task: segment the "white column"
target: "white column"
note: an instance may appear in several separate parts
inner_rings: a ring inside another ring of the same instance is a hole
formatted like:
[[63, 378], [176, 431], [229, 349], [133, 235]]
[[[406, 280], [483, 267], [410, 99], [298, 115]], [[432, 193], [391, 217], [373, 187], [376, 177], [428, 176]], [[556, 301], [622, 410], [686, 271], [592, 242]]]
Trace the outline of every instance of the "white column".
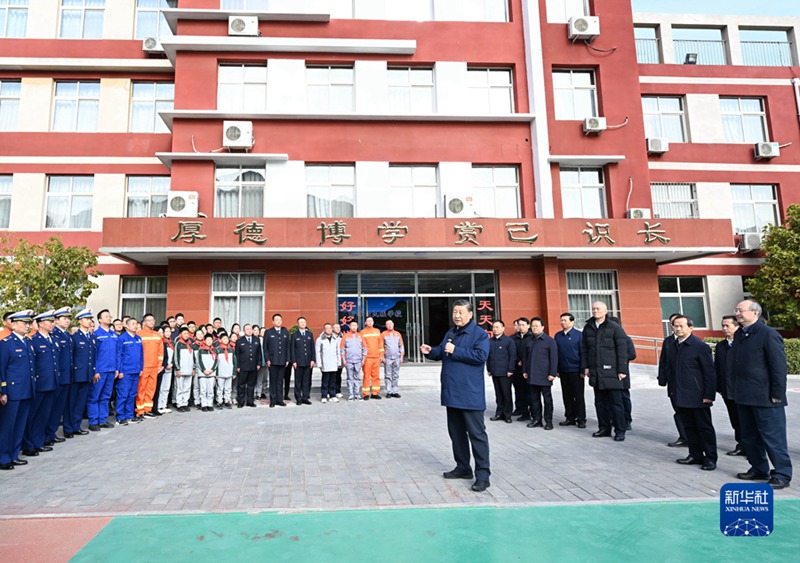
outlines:
[[99, 112], [97, 132], [128, 132], [131, 92], [131, 81], [127, 79], [115, 79], [105, 78], [101, 80]]
[[436, 113], [455, 114], [463, 114], [468, 113], [467, 94], [467, 62], [452, 62], [438, 61], [434, 66], [436, 109]]
[[386, 114], [389, 106], [388, 97], [388, 74], [386, 61], [355, 61], [354, 69], [355, 111], [359, 113], [374, 114]]
[[739, 29], [734, 21], [730, 21], [723, 31], [723, 37], [725, 40], [725, 47], [727, 60], [728, 64], [740, 66], [744, 64], [740, 38]]
[[46, 183], [46, 175], [42, 173], [14, 173], [12, 181], [12, 189], [9, 231], [40, 231], [44, 228]]
[[135, 10], [136, 0], [114, 0], [105, 2], [103, 29], [103, 39], [126, 39], [130, 40], [134, 37], [135, 17]]
[[722, 316], [733, 314], [733, 310], [736, 306], [743, 298], [744, 290], [741, 276], [706, 276], [706, 286], [708, 297], [708, 312], [710, 316], [708, 320], [708, 329], [720, 330]]
[[473, 191], [472, 168], [472, 163], [468, 162], [441, 162], [439, 165], [439, 174], [440, 198], [437, 207], [437, 217], [445, 217], [445, 209], [444, 205], [447, 197], [462, 195], [472, 195]]
[[671, 24], [667, 21], [661, 21], [658, 27], [659, 46], [662, 64], [674, 64], [677, 62], [682, 65], [683, 61], [675, 61], [675, 51], [673, 41], [672, 29]]
[[730, 184], [725, 182], [699, 182], [695, 184], [696, 188], [698, 211], [698, 218], [703, 219], [731, 219], [733, 216], [733, 202]]
[[57, 38], [60, 14], [60, 0], [35, 0], [28, 3], [27, 30], [26, 38], [37, 39], [50, 39]]
[[49, 78], [33, 78], [29, 77], [21, 79], [21, 91], [19, 121], [19, 131], [28, 131], [45, 132], [50, 130], [52, 105], [52, 98], [54, 90], [53, 80]]
[[725, 139], [721, 115], [719, 96], [715, 94], [688, 94], [685, 96], [686, 108], [685, 112], [689, 135], [688, 142], [697, 143], [724, 143]]
[[306, 68], [304, 60], [270, 59], [268, 63], [267, 92], [267, 111], [278, 113], [307, 113], [306, 82]]
[[103, 223], [103, 219], [107, 217], [124, 217], [125, 213], [125, 190], [126, 178], [124, 174], [95, 174], [92, 207], [92, 223], [91, 230], [96, 231], [102, 231]]
[[[267, 176], [265, 202], [265, 217], [307, 217], [307, 203], [306, 196], [307, 192], [305, 174], [305, 163], [301, 161], [289, 161], [285, 162], [267, 162], [266, 172]], [[269, 237], [269, 228], [267, 224], [267, 237]]]
[[386, 191], [389, 185], [389, 162], [356, 162], [355, 166], [356, 198], [356, 217], [382, 217], [391, 216], [392, 210], [386, 207]]

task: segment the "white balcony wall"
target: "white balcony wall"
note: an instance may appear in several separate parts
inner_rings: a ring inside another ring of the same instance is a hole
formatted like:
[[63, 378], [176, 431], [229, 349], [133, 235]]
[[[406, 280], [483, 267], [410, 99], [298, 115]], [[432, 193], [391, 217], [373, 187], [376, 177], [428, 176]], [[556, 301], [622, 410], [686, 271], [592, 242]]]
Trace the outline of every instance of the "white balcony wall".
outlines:
[[304, 60], [270, 59], [268, 63], [267, 76], [267, 112], [305, 113], [307, 109], [306, 92], [306, 66]]
[[305, 162], [301, 161], [288, 161], [286, 162], [268, 162], [266, 170], [266, 196], [265, 217], [307, 217]]

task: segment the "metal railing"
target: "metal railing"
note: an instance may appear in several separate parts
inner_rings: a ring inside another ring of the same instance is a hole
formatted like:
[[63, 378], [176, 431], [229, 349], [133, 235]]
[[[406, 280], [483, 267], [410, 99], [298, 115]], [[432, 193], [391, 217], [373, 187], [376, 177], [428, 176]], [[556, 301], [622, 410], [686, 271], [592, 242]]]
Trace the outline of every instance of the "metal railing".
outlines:
[[741, 41], [743, 64], [747, 66], [761, 66], [784, 67], [792, 66], [791, 42], [785, 41]]
[[637, 38], [635, 41], [636, 45], [637, 61], [641, 64], [657, 64], [661, 63], [658, 44], [659, 44], [659, 40], [655, 38]]
[[633, 342], [637, 353], [636, 363], [655, 365], [658, 364], [661, 351], [661, 347], [663, 342], [663, 338], [658, 338], [642, 336], [629, 335]]
[[692, 53], [697, 55], [696, 65], [724, 65], [728, 64], [724, 40], [673, 40], [675, 56], [675, 63], [679, 64], [683, 64], [687, 54]]

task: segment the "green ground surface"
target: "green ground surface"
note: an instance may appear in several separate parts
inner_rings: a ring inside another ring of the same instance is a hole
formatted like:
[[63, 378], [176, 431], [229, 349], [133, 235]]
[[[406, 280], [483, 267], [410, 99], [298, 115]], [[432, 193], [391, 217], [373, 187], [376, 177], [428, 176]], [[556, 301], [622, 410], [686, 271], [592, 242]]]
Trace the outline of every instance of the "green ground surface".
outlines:
[[792, 562], [800, 560], [800, 499], [775, 500], [774, 534], [765, 538], [728, 538], [719, 531], [719, 502], [681, 502], [677, 501], [616, 504], [539, 506], [508, 508], [483, 507], [463, 508], [400, 509], [287, 513], [268, 512], [255, 514], [239, 513], [117, 517], [71, 560], [75, 562], [94, 562], [163, 560], [200, 562], [207, 561], [290, 560], [296, 562], [360, 561], [469, 562], [474, 561], [619, 562], [628, 561], [760, 561]]

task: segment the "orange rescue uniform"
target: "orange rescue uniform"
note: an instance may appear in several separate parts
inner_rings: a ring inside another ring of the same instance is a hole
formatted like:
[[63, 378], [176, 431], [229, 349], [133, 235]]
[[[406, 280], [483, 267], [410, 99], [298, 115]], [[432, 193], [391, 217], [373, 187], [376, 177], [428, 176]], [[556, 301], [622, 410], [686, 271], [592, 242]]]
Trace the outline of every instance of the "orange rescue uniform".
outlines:
[[361, 335], [367, 350], [367, 354], [364, 363], [363, 372], [362, 392], [363, 396], [376, 395], [380, 393], [380, 360], [384, 352], [383, 343], [380, 330], [374, 327], [366, 327], [361, 330]]
[[164, 351], [164, 346], [162, 337], [158, 332], [147, 328], [142, 328], [138, 333], [142, 340], [144, 360], [142, 373], [139, 380], [138, 392], [135, 407], [136, 416], [142, 416], [144, 413], [151, 412], [153, 408], [153, 398], [157, 382], [158, 374], [163, 365]]

